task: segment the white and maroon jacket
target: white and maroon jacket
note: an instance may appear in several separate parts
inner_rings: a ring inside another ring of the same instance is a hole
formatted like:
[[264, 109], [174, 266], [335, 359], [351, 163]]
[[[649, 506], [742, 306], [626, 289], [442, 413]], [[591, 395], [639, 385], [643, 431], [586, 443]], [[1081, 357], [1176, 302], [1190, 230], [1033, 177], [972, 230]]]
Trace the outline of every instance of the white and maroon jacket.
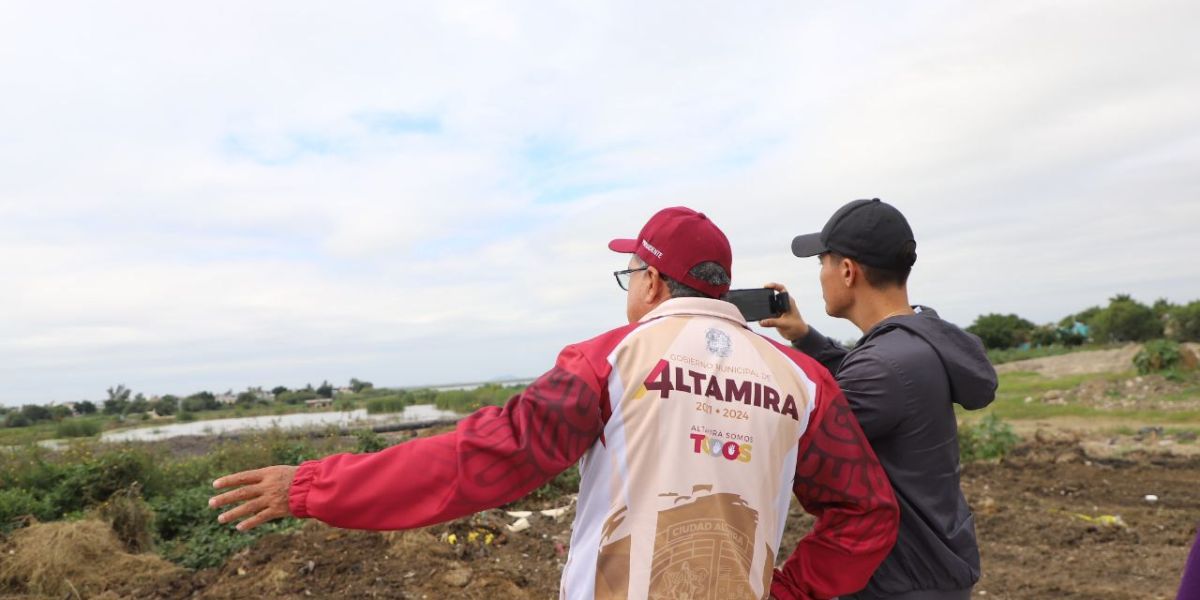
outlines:
[[[341, 454], [302, 464], [290, 487], [290, 508], [295, 516], [316, 518], [339, 527], [382, 530], [422, 527], [518, 500], [579, 460], [581, 484], [569, 556], [562, 578], [561, 596], [572, 599], [650, 598], [690, 599], [827, 598], [860, 590], [895, 542], [899, 511], [887, 479], [830, 373], [805, 355], [751, 332], [733, 305], [716, 299], [669, 299], [639, 321], [562, 350], [553, 368], [502, 407], [484, 407], [461, 421], [454, 432], [408, 442], [371, 455]], [[779, 571], [774, 569], [792, 493], [818, 521]]]

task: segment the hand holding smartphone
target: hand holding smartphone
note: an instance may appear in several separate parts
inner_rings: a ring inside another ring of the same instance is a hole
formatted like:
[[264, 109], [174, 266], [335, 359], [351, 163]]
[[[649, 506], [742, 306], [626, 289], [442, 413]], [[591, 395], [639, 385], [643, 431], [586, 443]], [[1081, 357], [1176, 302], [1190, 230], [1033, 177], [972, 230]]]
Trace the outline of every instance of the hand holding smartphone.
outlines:
[[754, 288], [748, 289], [730, 290], [722, 299], [736, 305], [747, 322], [757, 322], [768, 318], [777, 317], [788, 311], [790, 306], [790, 300], [787, 292], [777, 292], [769, 288]]

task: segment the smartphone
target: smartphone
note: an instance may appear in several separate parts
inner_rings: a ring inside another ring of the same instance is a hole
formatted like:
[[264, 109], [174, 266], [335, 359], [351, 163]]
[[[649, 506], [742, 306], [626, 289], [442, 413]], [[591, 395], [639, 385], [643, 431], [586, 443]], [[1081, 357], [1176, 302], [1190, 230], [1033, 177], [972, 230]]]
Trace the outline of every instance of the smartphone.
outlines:
[[777, 293], [769, 288], [754, 288], [748, 289], [730, 290], [723, 299], [735, 305], [739, 310], [747, 322], [756, 322], [767, 318], [776, 317], [788, 311], [790, 307], [790, 300], [787, 292]]

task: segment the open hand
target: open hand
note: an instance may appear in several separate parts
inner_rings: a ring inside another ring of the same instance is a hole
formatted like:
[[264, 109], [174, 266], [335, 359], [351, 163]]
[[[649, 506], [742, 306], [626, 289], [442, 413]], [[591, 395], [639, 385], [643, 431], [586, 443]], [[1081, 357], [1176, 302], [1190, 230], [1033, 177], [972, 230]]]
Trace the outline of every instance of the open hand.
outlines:
[[240, 531], [247, 531], [269, 521], [291, 515], [288, 500], [288, 491], [298, 467], [281, 465], [240, 472], [217, 479], [213, 483], [214, 488], [220, 489], [232, 487], [239, 488], [210, 498], [209, 503], [210, 508], [218, 508], [241, 501], [239, 506], [226, 511], [219, 515], [218, 522], [224, 524], [239, 519], [244, 519], [235, 527]]
[[[776, 328], [782, 337], [793, 342], [806, 336], [809, 331], [809, 327], [800, 314], [795, 299], [789, 296], [790, 305], [789, 310], [778, 317], [765, 319], [759, 322], [759, 326]], [[769, 288], [781, 293], [788, 291], [782, 284], [772, 282], [764, 285], [765, 288]]]

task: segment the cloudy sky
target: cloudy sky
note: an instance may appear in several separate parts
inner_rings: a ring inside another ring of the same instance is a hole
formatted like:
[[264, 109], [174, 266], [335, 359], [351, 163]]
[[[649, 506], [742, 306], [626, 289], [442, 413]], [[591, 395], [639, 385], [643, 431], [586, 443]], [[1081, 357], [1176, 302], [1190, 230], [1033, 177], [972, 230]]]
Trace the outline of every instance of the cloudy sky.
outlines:
[[965, 326], [981, 313], [1003, 310], [1044, 323], [1126, 291], [1143, 301], [1200, 299], [1200, 4], [1193, 1], [829, 2], [290, 2], [4, 3], [0, 14], [0, 404], [98, 399], [115, 383], [152, 395], [366, 378], [380, 385], [407, 385], [539, 374], [562, 346], [623, 324], [625, 298], [609, 274], [625, 262], [604, 247], [610, 237], [633, 235], [656, 209], [681, 203], [709, 213], [734, 244], [736, 288], [778, 279], [789, 285], [812, 323], [842, 339], [857, 331], [823, 315], [815, 261], [790, 257], [791, 236], [816, 229], [844, 201], [876, 195], [902, 208], [917, 232], [919, 259], [910, 286], [913, 298]]

